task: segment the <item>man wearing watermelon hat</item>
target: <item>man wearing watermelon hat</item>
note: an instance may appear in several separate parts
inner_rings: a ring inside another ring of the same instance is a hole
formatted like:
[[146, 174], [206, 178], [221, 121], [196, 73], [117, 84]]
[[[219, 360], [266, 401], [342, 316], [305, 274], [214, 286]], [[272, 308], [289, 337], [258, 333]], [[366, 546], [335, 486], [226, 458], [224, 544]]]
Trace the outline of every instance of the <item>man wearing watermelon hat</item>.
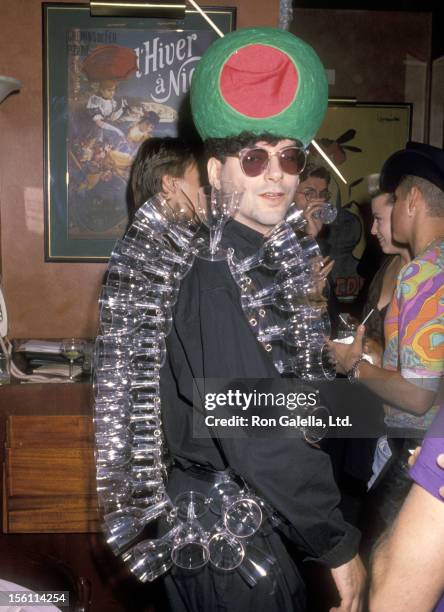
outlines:
[[[193, 379], [215, 378], [260, 379], [280, 378], [273, 362], [277, 356], [264, 350], [257, 340], [241, 308], [238, 289], [225, 262], [209, 262], [199, 259], [182, 282], [172, 331], [168, 338], [168, 360], [162, 371], [161, 384], [164, 428], [169, 450], [174, 463], [169, 480], [169, 492], [172, 499], [183, 491], [199, 491], [207, 496], [220, 471], [227, 470], [239, 476], [278, 513], [282, 520], [279, 528], [255, 534], [252, 544], [272, 560], [270, 573], [266, 570], [253, 588], [238, 571], [221, 573], [208, 566], [193, 574], [173, 570], [165, 579], [171, 609], [190, 612], [243, 611], [291, 612], [306, 610], [305, 588], [296, 564], [283, 543], [283, 537], [290, 541], [300, 558], [312, 560], [329, 568], [338, 589], [339, 611], [360, 611], [364, 572], [358, 556], [359, 533], [344, 520], [338, 508], [340, 498], [327, 455], [298, 438], [241, 438], [193, 437], [193, 426], [200, 417], [193, 405]], [[327, 84], [323, 67], [313, 49], [290, 33], [270, 28], [237, 30], [212, 44], [199, 63], [193, 77], [191, 95], [193, 118], [209, 154], [208, 171], [211, 184], [216, 187], [229, 183], [243, 193], [236, 216], [225, 228], [222, 246], [233, 248], [238, 258], [254, 254], [261, 246], [264, 234], [284, 218], [299, 183], [299, 175], [305, 165], [305, 150], [320, 126], [327, 107]], [[258, 269], [253, 277], [258, 286], [270, 284], [270, 275]]]

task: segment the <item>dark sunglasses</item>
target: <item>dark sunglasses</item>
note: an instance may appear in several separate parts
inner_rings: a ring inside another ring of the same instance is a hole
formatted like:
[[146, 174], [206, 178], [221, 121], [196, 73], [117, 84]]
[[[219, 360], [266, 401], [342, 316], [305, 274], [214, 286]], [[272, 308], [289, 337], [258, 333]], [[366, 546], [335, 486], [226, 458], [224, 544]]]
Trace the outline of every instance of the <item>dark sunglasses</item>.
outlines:
[[238, 155], [243, 173], [249, 177], [256, 177], [263, 173], [268, 167], [272, 156], [277, 156], [279, 161], [280, 167], [283, 172], [292, 175], [296, 175], [301, 173], [305, 167], [307, 155], [305, 150], [296, 146], [289, 146], [272, 153], [261, 147], [245, 149], [241, 150]]

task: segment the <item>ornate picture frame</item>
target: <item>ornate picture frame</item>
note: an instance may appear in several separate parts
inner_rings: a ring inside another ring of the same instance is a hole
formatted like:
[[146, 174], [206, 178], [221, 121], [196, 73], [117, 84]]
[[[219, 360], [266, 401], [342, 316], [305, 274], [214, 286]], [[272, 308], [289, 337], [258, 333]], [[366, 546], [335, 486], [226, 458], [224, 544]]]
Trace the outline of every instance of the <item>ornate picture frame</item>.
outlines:
[[[175, 136], [186, 104], [186, 97], [194, 69], [202, 54], [217, 35], [197, 11], [187, 9], [185, 20], [179, 21], [145, 18], [90, 17], [89, 5], [45, 3], [43, 7], [44, 69], [45, 261], [86, 262], [106, 262], [116, 240], [124, 231], [127, 223], [126, 206], [127, 182], [132, 161], [140, 143], [151, 136]], [[235, 29], [236, 8], [202, 7], [224, 33]]]

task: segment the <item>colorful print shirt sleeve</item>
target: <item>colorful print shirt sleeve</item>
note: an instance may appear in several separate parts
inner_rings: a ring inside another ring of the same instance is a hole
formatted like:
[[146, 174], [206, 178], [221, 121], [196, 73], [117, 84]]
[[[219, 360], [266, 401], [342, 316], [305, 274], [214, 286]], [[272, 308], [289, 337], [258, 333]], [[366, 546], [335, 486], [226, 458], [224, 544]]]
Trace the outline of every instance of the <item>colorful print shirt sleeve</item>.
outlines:
[[[444, 241], [432, 246], [402, 269], [399, 276], [395, 293], [387, 315], [385, 324], [386, 346], [384, 357], [384, 367], [393, 370], [399, 369], [403, 377], [416, 384], [436, 390], [444, 369]], [[398, 419], [408, 420], [410, 425], [424, 427], [430, 422], [435, 413], [421, 417], [414, 417], [393, 409], [391, 416], [397, 415]]]

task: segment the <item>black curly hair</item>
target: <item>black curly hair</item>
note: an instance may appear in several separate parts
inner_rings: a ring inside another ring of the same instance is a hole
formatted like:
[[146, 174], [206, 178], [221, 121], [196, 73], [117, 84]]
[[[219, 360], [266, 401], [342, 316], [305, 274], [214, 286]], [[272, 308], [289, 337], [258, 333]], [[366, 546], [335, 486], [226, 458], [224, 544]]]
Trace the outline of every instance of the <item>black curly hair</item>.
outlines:
[[272, 145], [276, 145], [279, 141], [287, 139], [287, 136], [277, 136], [266, 132], [259, 134], [247, 131], [243, 131], [238, 135], [234, 137], [222, 138], [210, 138], [204, 141], [205, 153], [208, 158], [214, 157], [223, 163], [226, 161], [226, 157], [236, 155], [243, 149], [254, 146], [258, 142], [262, 141]]

